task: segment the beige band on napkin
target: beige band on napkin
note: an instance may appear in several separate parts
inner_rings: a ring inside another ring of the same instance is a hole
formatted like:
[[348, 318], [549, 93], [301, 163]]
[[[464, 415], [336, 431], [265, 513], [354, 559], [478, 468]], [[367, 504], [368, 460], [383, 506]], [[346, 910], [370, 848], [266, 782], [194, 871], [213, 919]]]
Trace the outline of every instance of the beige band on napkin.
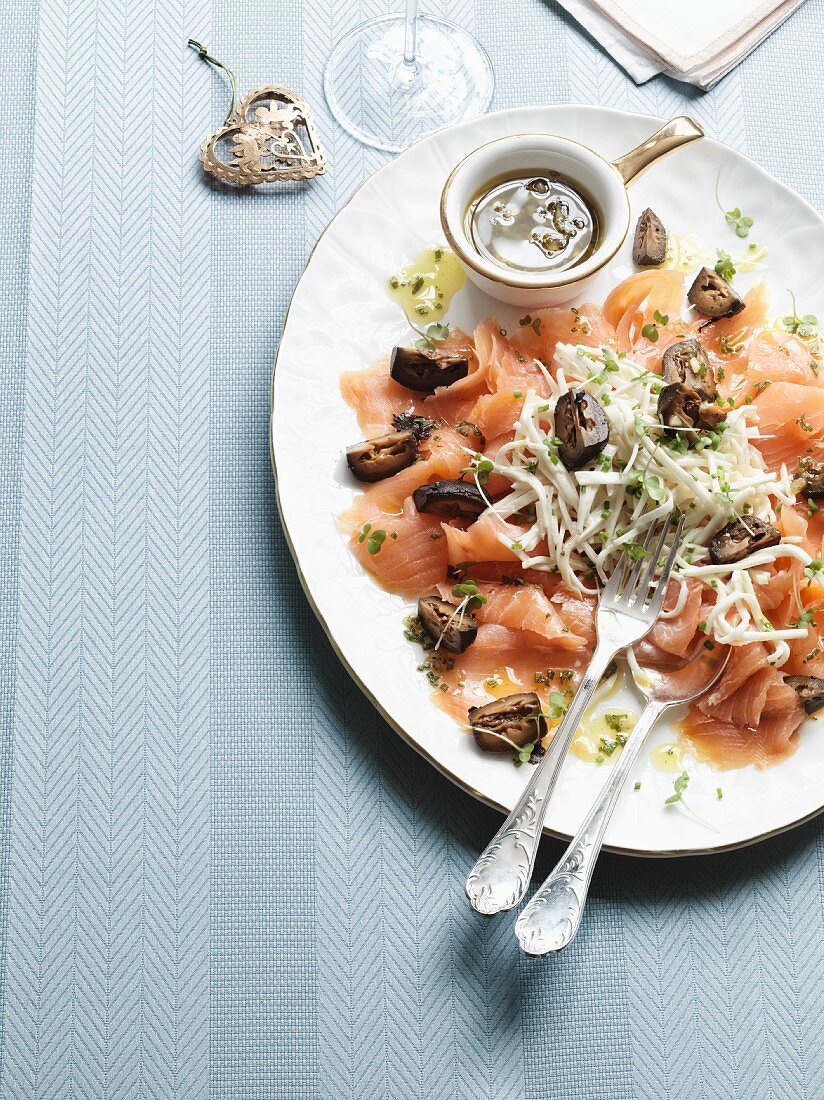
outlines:
[[722, 5], [715, 0], [694, 0], [688, 5], [681, 0], [559, 0], [563, 7], [596, 38], [603, 47], [639, 84], [660, 72], [705, 89], [711, 87], [754, 49], [799, 7], [803, 0], [770, 0], [754, 5], [747, 0], [726, 0]]
[[756, 7], [746, 0], [727, 0], [722, 5], [715, 0], [693, 0], [688, 4], [674, 0], [592, 0], [590, 1], [642, 47], [655, 54], [673, 74], [695, 73], [703, 69], [721, 66], [724, 58], [742, 58], [793, 12], [804, 0], [767, 0]]

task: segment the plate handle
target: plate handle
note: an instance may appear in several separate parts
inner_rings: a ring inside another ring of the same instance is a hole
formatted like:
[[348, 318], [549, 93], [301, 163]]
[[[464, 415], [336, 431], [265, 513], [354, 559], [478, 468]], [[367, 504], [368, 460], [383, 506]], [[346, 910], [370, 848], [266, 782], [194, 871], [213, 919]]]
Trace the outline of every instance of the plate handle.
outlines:
[[643, 142], [612, 163], [618, 171], [627, 185], [656, 160], [672, 152], [682, 146], [704, 136], [704, 131], [698, 122], [686, 115], [673, 118]]

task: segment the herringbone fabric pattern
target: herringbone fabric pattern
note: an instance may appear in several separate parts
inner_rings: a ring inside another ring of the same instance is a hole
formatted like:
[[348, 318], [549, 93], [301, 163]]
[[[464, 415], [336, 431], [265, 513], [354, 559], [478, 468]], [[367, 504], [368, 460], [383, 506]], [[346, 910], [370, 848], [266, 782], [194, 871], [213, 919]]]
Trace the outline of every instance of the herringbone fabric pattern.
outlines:
[[182, 0], [45, 4], [40, 9], [23, 440], [12, 808], [7, 920], [3, 1096], [14, 1097], [202, 1097], [208, 1082], [208, 895], [209, 605], [208, 601], [209, 203], [189, 154], [208, 124], [208, 73], [192, 66], [182, 44], [186, 32], [208, 34], [208, 5]]
[[[818, 1023], [824, 998], [824, 863], [818, 822], [752, 850], [712, 859], [660, 864], [607, 857], [598, 869], [584, 931], [564, 958], [540, 964], [517, 953], [509, 922], [473, 918], [462, 895], [463, 874], [498, 819], [434, 773], [386, 728], [343, 671], [302, 596], [275, 513], [266, 441], [269, 371], [290, 292], [318, 235], [352, 190], [387, 158], [359, 146], [332, 123], [323, 104], [320, 74], [332, 43], [356, 21], [388, 10], [382, 0], [41, 0], [38, 11], [0, 13], [0, 49], [6, 81], [0, 142], [11, 166], [0, 207], [3, 282], [0, 523], [0, 972], [3, 1100], [186, 1098], [222, 1100], [475, 1100], [819, 1100], [824, 1070]], [[517, 0], [502, 6], [466, 0], [436, 9], [477, 32], [494, 58], [497, 106], [578, 100], [664, 115], [690, 110], [715, 134], [755, 157], [821, 207], [824, 193], [815, 137], [822, 125], [816, 51], [824, 0], [811, 0], [761, 49], [706, 97], [661, 78], [638, 89], [551, 0]], [[193, 34], [234, 66], [242, 89], [273, 79], [301, 90], [315, 107], [330, 155], [331, 173], [311, 186], [240, 194], [207, 186], [196, 171], [196, 146], [226, 112], [226, 85], [184, 46]], [[559, 849], [548, 843], [539, 860], [546, 870]]]
[[28, 139], [36, 73], [35, 45], [37, 28], [37, 11], [32, 7], [25, 14], [7, 7], [0, 9], [0, 37], [6, 93], [0, 102], [0, 145], [5, 163], [17, 163], [17, 173], [9, 174], [0, 196], [0, 282], [6, 307], [0, 313], [0, 352], [3, 364], [3, 385], [0, 389], [0, 443], [5, 460], [0, 468], [0, 593], [0, 1047], [0, 1081], [2, 1076], [6, 942], [8, 899], [9, 830], [10, 826], [18, 591], [20, 492], [22, 465], [22, 417], [24, 402], [26, 348], [26, 316], [31, 186], [33, 144]]
[[[242, 194], [222, 190], [212, 195], [212, 400], [210, 430], [212, 451], [210, 496], [212, 656], [214, 669], [212, 696], [212, 926], [211, 971], [212, 998], [211, 1071], [213, 1095], [273, 1100], [316, 1095], [317, 1058], [314, 883], [314, 822], [311, 799], [312, 731], [315, 695], [304, 651], [311, 613], [300, 590], [277, 519], [272, 488], [267, 429], [270, 373], [285, 304], [302, 268], [307, 247], [301, 188]], [[299, 0], [273, 6], [263, 0], [251, 0], [213, 12], [213, 47], [233, 65], [243, 90], [271, 80], [302, 89]], [[212, 125], [222, 121], [228, 100], [225, 82], [213, 75]]]

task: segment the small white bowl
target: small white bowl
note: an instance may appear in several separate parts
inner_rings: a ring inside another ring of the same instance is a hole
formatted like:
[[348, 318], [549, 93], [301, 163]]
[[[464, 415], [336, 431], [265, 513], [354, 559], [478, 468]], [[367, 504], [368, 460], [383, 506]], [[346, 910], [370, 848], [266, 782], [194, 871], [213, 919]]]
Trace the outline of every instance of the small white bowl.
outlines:
[[[561, 304], [579, 295], [589, 280], [614, 256], [626, 238], [630, 223], [630, 205], [626, 185], [656, 159], [704, 135], [700, 126], [687, 116], [678, 116], [636, 148], [612, 163], [586, 146], [567, 138], [545, 134], [516, 134], [484, 144], [466, 156], [451, 172], [441, 194], [440, 215], [445, 237], [463, 265], [468, 277], [488, 295], [512, 305], [538, 307]], [[466, 213], [471, 202], [493, 178], [524, 172], [556, 172], [576, 183], [595, 201], [601, 220], [601, 238], [594, 252], [576, 266], [553, 272], [517, 272], [491, 261], [477, 251], [466, 230]]]

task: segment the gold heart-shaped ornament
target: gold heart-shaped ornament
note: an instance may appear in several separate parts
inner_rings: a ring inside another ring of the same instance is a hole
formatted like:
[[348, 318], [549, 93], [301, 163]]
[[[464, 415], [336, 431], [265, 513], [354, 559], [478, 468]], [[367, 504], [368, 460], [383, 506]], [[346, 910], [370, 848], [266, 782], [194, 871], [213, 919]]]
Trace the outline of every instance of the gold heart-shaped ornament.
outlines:
[[244, 185], [295, 180], [308, 180], [326, 172], [326, 159], [307, 103], [287, 88], [277, 85], [265, 85], [249, 92], [241, 102], [235, 116], [202, 144], [200, 158], [204, 170], [226, 182]]

